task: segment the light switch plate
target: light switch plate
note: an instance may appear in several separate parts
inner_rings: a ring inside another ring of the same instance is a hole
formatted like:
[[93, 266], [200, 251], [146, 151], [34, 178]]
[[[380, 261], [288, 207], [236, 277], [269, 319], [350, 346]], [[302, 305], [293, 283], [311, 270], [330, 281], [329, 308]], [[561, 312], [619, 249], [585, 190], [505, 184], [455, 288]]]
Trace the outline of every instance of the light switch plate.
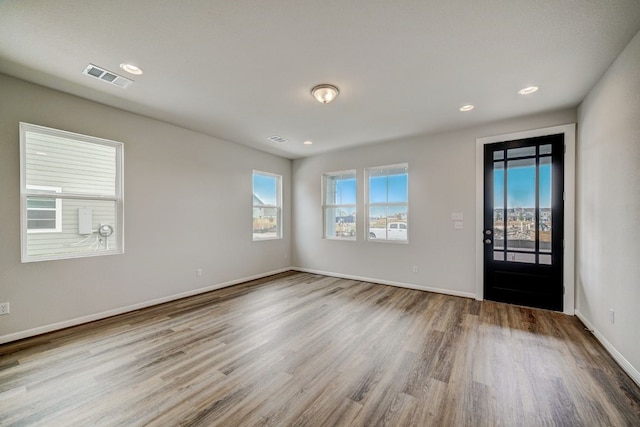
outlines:
[[451, 220], [456, 221], [462, 221], [463, 219], [463, 213], [461, 212], [453, 212], [451, 215]]
[[463, 222], [461, 221], [455, 221], [454, 224], [454, 229], [458, 230], [462, 230], [463, 228]]

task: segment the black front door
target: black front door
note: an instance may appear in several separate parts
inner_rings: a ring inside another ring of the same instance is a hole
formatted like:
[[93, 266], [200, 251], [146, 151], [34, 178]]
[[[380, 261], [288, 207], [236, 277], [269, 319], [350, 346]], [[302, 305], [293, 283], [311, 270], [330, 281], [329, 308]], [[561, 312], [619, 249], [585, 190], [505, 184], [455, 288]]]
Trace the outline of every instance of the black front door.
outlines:
[[485, 299], [561, 311], [563, 307], [563, 184], [564, 136], [555, 135], [489, 144], [484, 147], [484, 228], [482, 237], [484, 244], [484, 295]]

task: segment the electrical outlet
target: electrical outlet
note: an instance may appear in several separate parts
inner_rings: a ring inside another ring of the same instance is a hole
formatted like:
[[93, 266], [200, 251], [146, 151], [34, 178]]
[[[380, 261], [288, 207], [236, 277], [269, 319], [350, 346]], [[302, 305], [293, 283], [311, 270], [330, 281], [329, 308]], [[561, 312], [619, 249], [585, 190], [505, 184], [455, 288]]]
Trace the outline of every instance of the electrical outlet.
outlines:
[[611, 323], [615, 323], [615, 311], [614, 309], [610, 309], [609, 312], [609, 319]]
[[10, 314], [10, 303], [8, 302], [4, 302], [6, 303], [0, 303], [0, 315]]
[[417, 266], [413, 266], [412, 269], [413, 273], [417, 273], [418, 272], [418, 268]]
[[197, 270], [196, 268], [196, 275], [197, 277], [201, 277], [202, 275], [202, 269], [198, 268]]

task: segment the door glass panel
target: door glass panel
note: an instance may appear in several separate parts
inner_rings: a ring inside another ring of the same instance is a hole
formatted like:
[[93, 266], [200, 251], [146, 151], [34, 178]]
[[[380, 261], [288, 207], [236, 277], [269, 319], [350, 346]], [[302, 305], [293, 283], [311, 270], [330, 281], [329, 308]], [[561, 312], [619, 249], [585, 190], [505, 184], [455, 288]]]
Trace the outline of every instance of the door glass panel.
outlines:
[[504, 248], [504, 219], [505, 221], [504, 212], [504, 164], [503, 160], [498, 162], [494, 162], [494, 193], [493, 236], [494, 248], [498, 249], [500, 248]]
[[539, 207], [540, 211], [539, 216], [539, 246], [540, 252], [551, 253], [552, 234], [551, 195], [552, 191], [551, 182], [551, 176], [552, 172], [551, 163], [551, 157], [541, 157], [539, 160]]
[[545, 145], [541, 145], [539, 148], [539, 154], [542, 155], [548, 154], [552, 154], [552, 146], [551, 144], [547, 144]]
[[504, 252], [502, 251], [494, 251], [494, 260], [497, 261], [504, 261]]
[[530, 263], [535, 263], [535, 255], [536, 254], [532, 253], [507, 252], [507, 261], [513, 262]]
[[535, 156], [536, 154], [536, 149], [535, 145], [530, 147], [526, 147], [510, 149], [507, 150], [507, 157], [510, 159], [520, 157], [531, 156]]
[[504, 150], [500, 150], [498, 151], [494, 151], [493, 154], [493, 160], [500, 160], [504, 159]]
[[539, 264], [543, 264], [550, 265], [552, 264], [552, 260], [551, 255], [546, 255], [540, 254], [539, 257]]
[[535, 159], [509, 160], [507, 165], [507, 248], [530, 251], [535, 251], [535, 220], [536, 206], [535, 202], [536, 180], [536, 170]]
[[504, 223], [503, 219], [504, 217], [504, 213], [503, 209], [495, 209], [494, 214], [494, 227], [493, 231], [494, 235], [493, 240], [494, 244], [494, 248], [499, 249], [504, 249]]

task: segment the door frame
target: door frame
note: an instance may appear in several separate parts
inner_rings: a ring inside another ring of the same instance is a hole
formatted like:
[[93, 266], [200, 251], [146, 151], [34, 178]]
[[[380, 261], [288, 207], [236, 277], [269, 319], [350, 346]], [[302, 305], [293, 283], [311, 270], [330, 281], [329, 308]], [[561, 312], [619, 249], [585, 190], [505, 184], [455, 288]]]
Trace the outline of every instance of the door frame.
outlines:
[[566, 149], [564, 160], [564, 241], [563, 274], [564, 293], [563, 300], [563, 313], [574, 316], [575, 310], [575, 192], [576, 188], [575, 173], [576, 123], [562, 125], [485, 137], [476, 138], [476, 222], [475, 227], [476, 263], [475, 280], [477, 300], [484, 300], [484, 249], [482, 232], [484, 224], [484, 145], [494, 143], [512, 140], [516, 140], [556, 134], [564, 134], [564, 141]]

